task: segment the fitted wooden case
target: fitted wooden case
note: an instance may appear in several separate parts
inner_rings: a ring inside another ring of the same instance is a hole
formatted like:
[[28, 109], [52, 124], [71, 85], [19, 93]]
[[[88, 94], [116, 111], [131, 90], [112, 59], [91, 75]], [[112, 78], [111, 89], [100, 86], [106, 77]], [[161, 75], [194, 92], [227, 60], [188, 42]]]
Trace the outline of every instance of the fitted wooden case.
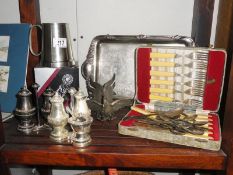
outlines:
[[[145, 48], [138, 48], [136, 51], [136, 102], [132, 109], [126, 116], [127, 120], [123, 119], [118, 125], [120, 134], [128, 135], [178, 144], [212, 150], [219, 150], [221, 142], [221, 133], [219, 117], [217, 113], [221, 99], [226, 59], [226, 52], [220, 49], [200, 48], [196, 47], [192, 48], [170, 47], [149, 47]], [[149, 111], [167, 111], [174, 110], [177, 108], [183, 108], [186, 113], [195, 113], [198, 115], [197, 120], [208, 120], [207, 131], [202, 135], [194, 135], [189, 133], [181, 135], [174, 134], [167, 129], [165, 129], [158, 127], [151, 127], [140, 125], [135, 125], [136, 119]], [[131, 115], [133, 119], [129, 119]]]

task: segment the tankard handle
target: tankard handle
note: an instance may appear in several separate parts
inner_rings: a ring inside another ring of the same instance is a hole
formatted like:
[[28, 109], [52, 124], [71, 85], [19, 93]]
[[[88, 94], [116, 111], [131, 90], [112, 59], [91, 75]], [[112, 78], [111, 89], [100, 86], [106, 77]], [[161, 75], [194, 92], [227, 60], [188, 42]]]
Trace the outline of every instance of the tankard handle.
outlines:
[[34, 51], [32, 47], [32, 29], [35, 27], [39, 28], [41, 31], [42, 33], [43, 31], [42, 30], [42, 26], [40, 25], [32, 25], [31, 29], [30, 27], [29, 38], [29, 48], [31, 53], [35, 56], [40, 56], [43, 50], [43, 38], [42, 36], [41, 47], [41, 51], [37, 53], [35, 52]]

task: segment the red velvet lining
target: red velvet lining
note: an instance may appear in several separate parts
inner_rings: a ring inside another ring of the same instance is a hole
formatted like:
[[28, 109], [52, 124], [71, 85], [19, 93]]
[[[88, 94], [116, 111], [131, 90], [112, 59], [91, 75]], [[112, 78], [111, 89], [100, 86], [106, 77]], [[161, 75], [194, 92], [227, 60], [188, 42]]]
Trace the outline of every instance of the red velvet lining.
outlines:
[[[120, 122], [120, 125], [124, 126], [128, 126], [129, 127], [133, 125], [136, 120], [137, 119], [127, 119], [129, 120], [124, 120]], [[130, 110], [127, 114], [126, 116], [141, 116], [142, 114], [137, 112], [133, 110]], [[137, 105], [137, 107], [144, 109], [144, 105]]]
[[136, 72], [137, 78], [137, 99], [141, 102], [149, 103], [150, 102], [149, 97], [150, 91], [149, 93], [150, 81], [150, 53], [152, 49], [150, 48], [139, 48], [137, 51], [137, 55], [136, 59], [137, 65], [137, 74]]
[[210, 115], [209, 113], [209, 119], [213, 119], [212, 120], [211, 124], [209, 124], [209, 127], [211, 127], [214, 129], [210, 129], [208, 130], [214, 134], [209, 134], [210, 137], [213, 137], [213, 140], [218, 141], [220, 140], [220, 131], [219, 122], [219, 118], [217, 114], [215, 114], [211, 113]]
[[203, 108], [204, 110], [217, 111], [219, 106], [221, 93], [222, 87], [223, 77], [225, 65], [225, 52], [221, 51], [215, 51], [217, 50], [213, 51], [210, 51], [209, 54], [209, 58], [207, 72], [207, 81], [210, 80], [214, 79], [215, 81], [215, 83], [211, 84], [206, 84], [204, 94], [203, 104]]

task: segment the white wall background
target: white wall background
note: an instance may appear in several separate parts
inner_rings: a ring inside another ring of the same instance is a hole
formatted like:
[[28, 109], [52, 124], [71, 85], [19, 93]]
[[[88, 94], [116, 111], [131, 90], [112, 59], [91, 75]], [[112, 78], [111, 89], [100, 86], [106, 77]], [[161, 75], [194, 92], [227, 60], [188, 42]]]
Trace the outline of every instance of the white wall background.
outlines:
[[[70, 24], [71, 36], [73, 40], [73, 49], [75, 58], [81, 66], [86, 57], [91, 40], [96, 36], [108, 34], [113, 35], [136, 35], [140, 34], [153, 35], [181, 35], [190, 36], [191, 34], [193, 8], [194, 0], [181, 0], [177, 1], [171, 0], [94, 0], [69, 0], [69, 4], [64, 0], [52, 0], [48, 1], [44, 0], [40, 0], [41, 18], [42, 23], [47, 22], [65, 22]], [[216, 23], [217, 19], [217, 8], [214, 9], [211, 39], [211, 44], [214, 43]], [[85, 82], [81, 75], [80, 78], [80, 88], [85, 90]], [[218, 7], [219, 0], [215, 0], [215, 7]]]
[[[177, 1], [171, 0], [94, 0], [77, 0], [77, 17], [78, 45], [78, 56], [80, 65], [82, 64], [85, 58], [91, 41], [95, 36], [100, 35], [108, 34], [113, 35], [136, 35], [140, 34], [153, 35], [182, 35], [191, 36], [192, 15], [193, 7], [194, 0], [181, 0]], [[85, 87], [85, 83], [81, 76], [80, 86], [83, 90]]]
[[0, 3], [0, 23], [19, 23], [20, 21], [19, 11], [18, 0], [1, 0]]
[[212, 27], [210, 40], [210, 44], [214, 46], [215, 37], [216, 31], [217, 20], [218, 10], [219, 4], [219, 0], [215, 0], [214, 9], [213, 16]]
[[[140, 34], [155, 35], [183, 35], [190, 36], [191, 34], [192, 17], [194, 0], [116, 0], [68, 0], [40, 0], [41, 23], [56, 22], [69, 23], [73, 47], [74, 57], [79, 63], [80, 66], [85, 59], [91, 40], [96, 36], [105, 34], [118, 35], [116, 34], [125, 35], [136, 35]], [[19, 15], [18, 0], [0, 0], [0, 23], [19, 23], [20, 21]], [[213, 18], [211, 41], [212, 45], [214, 42], [219, 0], [215, 0], [215, 8]], [[81, 89], [85, 89], [84, 81], [81, 77]], [[64, 172], [56, 170], [53, 174], [64, 174]], [[65, 174], [74, 174], [74, 171], [65, 171]]]

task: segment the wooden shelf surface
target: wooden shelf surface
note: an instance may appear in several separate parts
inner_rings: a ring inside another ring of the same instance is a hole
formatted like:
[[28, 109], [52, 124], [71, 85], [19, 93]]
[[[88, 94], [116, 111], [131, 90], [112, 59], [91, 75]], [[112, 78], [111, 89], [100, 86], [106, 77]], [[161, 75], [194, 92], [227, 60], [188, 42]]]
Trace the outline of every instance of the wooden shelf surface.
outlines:
[[2, 154], [8, 164], [42, 165], [61, 166], [97, 167], [136, 168], [155, 168], [178, 169], [191, 169], [214, 170], [221, 170], [225, 169], [226, 154], [222, 150], [218, 151], [212, 151], [189, 147], [168, 143], [127, 136], [119, 135], [117, 129], [118, 119], [111, 121], [102, 122], [95, 120], [92, 126], [91, 134], [92, 142], [90, 146], [81, 149], [73, 147], [71, 143], [67, 142], [59, 143], [54, 141], [49, 138], [49, 131], [45, 130], [28, 135], [22, 133], [17, 131], [17, 123], [15, 119], [13, 119], [4, 124], [5, 138], [5, 143], [2, 148]]

